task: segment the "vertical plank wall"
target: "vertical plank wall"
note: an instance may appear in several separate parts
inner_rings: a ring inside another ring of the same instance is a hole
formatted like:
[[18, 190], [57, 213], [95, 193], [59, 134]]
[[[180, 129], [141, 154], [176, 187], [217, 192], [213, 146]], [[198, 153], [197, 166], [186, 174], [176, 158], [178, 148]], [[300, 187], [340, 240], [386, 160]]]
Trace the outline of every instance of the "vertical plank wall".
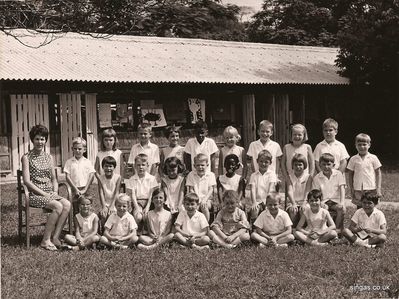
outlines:
[[97, 116], [97, 109], [96, 94], [86, 94], [85, 97], [86, 112], [86, 116], [87, 148], [87, 157], [94, 165], [96, 156], [98, 151], [98, 147]]

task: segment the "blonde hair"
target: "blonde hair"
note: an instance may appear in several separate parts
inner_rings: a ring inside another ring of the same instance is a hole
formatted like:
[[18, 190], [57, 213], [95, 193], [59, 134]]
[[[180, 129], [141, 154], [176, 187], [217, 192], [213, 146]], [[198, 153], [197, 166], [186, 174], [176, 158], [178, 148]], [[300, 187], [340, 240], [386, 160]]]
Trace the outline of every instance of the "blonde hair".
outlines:
[[331, 118], [327, 118], [323, 123], [323, 129], [325, 128], [332, 127], [336, 130], [338, 130], [338, 122], [335, 120]]
[[119, 197], [117, 197], [115, 202], [124, 203], [122, 204], [126, 203], [129, 204], [131, 200], [131, 198], [128, 194], [124, 193], [122, 193], [117, 196]]
[[365, 142], [369, 144], [371, 143], [371, 138], [368, 134], [362, 133], [358, 134], [355, 138], [355, 143], [360, 142]]
[[202, 161], [206, 161], [208, 164], [209, 160], [208, 162], [208, 157], [204, 154], [202, 153], [200, 153], [194, 157], [194, 164], [195, 164]]
[[83, 147], [86, 147], [87, 146], [87, 142], [84, 139], [80, 137], [76, 137], [72, 139], [72, 147], [76, 144], [82, 144]]
[[228, 133], [232, 134], [232, 135], [237, 137], [237, 141], [240, 141], [241, 139], [241, 137], [236, 128], [232, 126], [228, 126], [224, 129], [223, 133], [223, 137], [226, 138]]
[[298, 129], [302, 130], [303, 134], [303, 143], [307, 141], [308, 139], [307, 130], [305, 126], [301, 124], [297, 123], [299, 124], [295, 124], [291, 126], [291, 138], [292, 140], [292, 135], [294, 130], [297, 129]]
[[260, 127], [271, 128], [272, 131], [274, 126], [270, 121], [266, 120], [262, 120], [259, 125], [259, 126], [258, 130]]

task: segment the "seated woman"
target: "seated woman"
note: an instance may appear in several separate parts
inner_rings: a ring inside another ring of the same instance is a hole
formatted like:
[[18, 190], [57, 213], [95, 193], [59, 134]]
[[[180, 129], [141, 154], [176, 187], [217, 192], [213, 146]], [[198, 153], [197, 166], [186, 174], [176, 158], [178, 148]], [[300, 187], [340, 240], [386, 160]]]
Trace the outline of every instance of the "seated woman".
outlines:
[[42, 125], [36, 125], [30, 130], [29, 135], [34, 148], [22, 157], [22, 164], [23, 180], [29, 191], [30, 206], [37, 208], [45, 208], [53, 211], [48, 218], [45, 228], [44, 236], [41, 242], [41, 247], [47, 250], [54, 251], [61, 245], [60, 239], [60, 234], [70, 210], [70, 202], [66, 199], [58, 195], [58, 183], [56, 179], [54, 166], [51, 155], [45, 152], [45, 147], [48, 137], [48, 129]]

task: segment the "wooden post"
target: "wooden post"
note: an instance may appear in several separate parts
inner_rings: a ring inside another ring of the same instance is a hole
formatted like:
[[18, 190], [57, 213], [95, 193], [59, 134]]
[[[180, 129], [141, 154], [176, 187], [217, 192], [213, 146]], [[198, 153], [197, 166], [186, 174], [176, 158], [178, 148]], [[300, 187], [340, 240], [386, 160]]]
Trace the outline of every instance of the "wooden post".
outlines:
[[256, 131], [255, 108], [255, 98], [254, 94], [245, 94], [247, 95], [243, 95], [242, 101], [243, 111], [243, 131], [242, 129], [244, 147], [247, 148], [252, 141], [256, 140]]

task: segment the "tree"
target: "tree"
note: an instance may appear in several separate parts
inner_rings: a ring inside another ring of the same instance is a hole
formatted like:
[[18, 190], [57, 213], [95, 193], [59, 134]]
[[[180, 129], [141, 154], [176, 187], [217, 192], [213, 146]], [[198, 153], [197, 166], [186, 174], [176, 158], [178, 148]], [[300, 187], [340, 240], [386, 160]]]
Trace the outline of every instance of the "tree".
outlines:
[[44, 0], [40, 1], [0, 1], [0, 30], [6, 30], [14, 28], [24, 28], [42, 31], [54, 30], [65, 32], [85, 32], [105, 34], [155, 35], [160, 36], [189, 37], [234, 40], [241, 40], [245, 38], [243, 25], [239, 21], [239, 7], [232, 5], [224, 6], [217, 0], [154, 0], [147, 1], [143, 0]]
[[257, 42], [278, 43], [296, 45], [325, 46], [333, 46], [337, 45], [336, 36], [338, 29], [338, 20], [344, 11], [348, 1], [340, 0], [335, 1], [327, 0], [265, 0], [261, 11], [254, 15], [254, 20], [248, 27], [249, 40]]
[[340, 30], [337, 37], [338, 43], [340, 47], [340, 52], [338, 56], [337, 63], [341, 70], [341, 74], [350, 78], [353, 83], [364, 84], [369, 84], [388, 91], [392, 94], [395, 90], [398, 83], [399, 45], [399, 1], [395, 0], [363, 0], [354, 2], [340, 21]]

